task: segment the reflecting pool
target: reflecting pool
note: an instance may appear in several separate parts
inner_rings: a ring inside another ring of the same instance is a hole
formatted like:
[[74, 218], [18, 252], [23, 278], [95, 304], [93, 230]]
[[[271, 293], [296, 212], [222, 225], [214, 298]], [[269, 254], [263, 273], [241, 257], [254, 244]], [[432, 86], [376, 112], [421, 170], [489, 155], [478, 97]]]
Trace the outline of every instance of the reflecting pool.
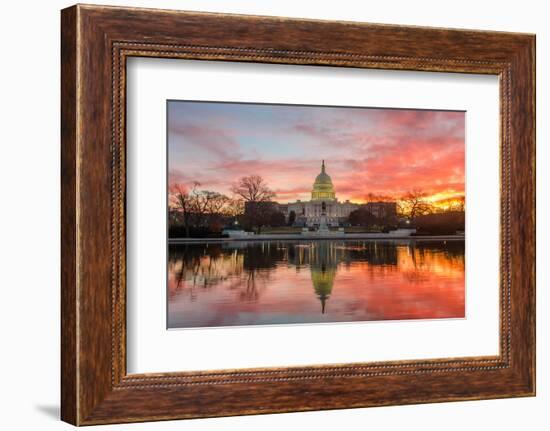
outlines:
[[306, 240], [302, 241], [234, 241], [218, 243], [169, 244], [168, 279], [168, 328], [175, 328], [275, 324], [450, 318], [465, 317], [465, 259], [464, 240], [441, 241], [437, 240]]

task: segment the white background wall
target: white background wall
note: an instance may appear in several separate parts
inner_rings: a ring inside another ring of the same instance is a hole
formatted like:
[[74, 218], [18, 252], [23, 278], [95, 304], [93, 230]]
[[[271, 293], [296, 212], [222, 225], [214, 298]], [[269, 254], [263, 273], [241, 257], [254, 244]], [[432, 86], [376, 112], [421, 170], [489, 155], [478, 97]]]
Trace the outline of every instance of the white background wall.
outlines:
[[[0, 398], [1, 404], [0, 426], [7, 430], [28, 429], [53, 430], [71, 428], [57, 420], [59, 405], [59, 174], [59, 10], [71, 4], [65, 0], [3, 2], [0, 17], [2, 56], [0, 71], [0, 190], [1, 194], [0, 229], [0, 287], [2, 291], [0, 314], [2, 341], [0, 349]], [[542, 184], [550, 184], [550, 172], [541, 168], [550, 163], [550, 152], [544, 144], [549, 139], [550, 95], [550, 29], [544, 1], [412, 1], [372, 2], [345, 0], [333, 1], [279, 0], [121, 1], [105, 1], [100, 3], [136, 6], [388, 23], [527, 32], [537, 33], [538, 201], [538, 307], [538, 397], [532, 398], [286, 414], [100, 427], [95, 429], [198, 430], [314, 429], [319, 430], [347, 429], [466, 430], [487, 427], [500, 430], [547, 429], [550, 421], [549, 323], [550, 298], [544, 291], [549, 277], [548, 269], [550, 233], [548, 223], [550, 199]]]

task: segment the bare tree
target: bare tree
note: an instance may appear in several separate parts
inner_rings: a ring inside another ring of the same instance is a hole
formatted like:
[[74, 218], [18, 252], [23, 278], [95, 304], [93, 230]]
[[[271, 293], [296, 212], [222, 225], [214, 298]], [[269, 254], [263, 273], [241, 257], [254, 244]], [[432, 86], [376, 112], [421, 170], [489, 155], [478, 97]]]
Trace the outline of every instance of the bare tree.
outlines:
[[216, 192], [203, 191], [196, 192], [196, 196], [194, 209], [195, 221], [196, 225], [200, 225], [202, 223], [204, 216], [208, 213], [210, 208], [211, 202], [215, 198]]
[[244, 202], [242, 199], [238, 198], [233, 198], [235, 199], [229, 199], [223, 209], [223, 214], [227, 216], [234, 217], [238, 216], [244, 213]]
[[196, 204], [196, 188], [201, 185], [196, 181], [190, 191], [185, 185], [177, 183], [171, 185], [169, 191], [170, 204], [174, 206], [176, 210], [181, 213], [183, 225], [186, 233], [186, 236], [189, 237], [189, 231], [193, 214]]
[[399, 209], [401, 214], [408, 219], [411, 220], [419, 216], [433, 213], [434, 209], [432, 205], [426, 200], [426, 194], [421, 191], [417, 189], [412, 189], [414, 190], [410, 191], [400, 199], [399, 204]]
[[231, 191], [236, 195], [249, 202], [263, 202], [272, 200], [275, 196], [275, 194], [267, 185], [261, 176], [257, 175], [250, 175], [239, 179], [237, 183], [232, 186]]
[[231, 200], [230, 198], [225, 195], [219, 193], [213, 192], [206, 192], [210, 194], [207, 206], [207, 212], [211, 214], [219, 214], [217, 215], [225, 214], [226, 208]]
[[251, 176], [242, 177], [232, 186], [231, 190], [236, 196], [244, 201], [243, 203], [245, 223], [251, 227], [256, 227], [259, 234], [261, 231], [261, 226], [269, 223], [269, 217], [274, 209], [271, 201], [275, 197], [275, 193], [269, 188], [261, 176], [257, 175], [249, 175]]
[[209, 217], [221, 215], [225, 206], [230, 199], [226, 196], [217, 192], [205, 190], [195, 191], [195, 202], [193, 210], [193, 214], [195, 219], [195, 223], [198, 227], [202, 225], [207, 221]]
[[205, 190], [197, 190], [200, 186], [200, 182], [194, 182], [192, 188], [188, 188], [183, 184], [172, 184], [170, 187], [170, 204], [176, 211], [180, 213], [186, 236], [189, 237], [190, 229], [193, 226], [200, 226], [204, 224], [207, 219], [213, 215], [221, 215], [225, 213], [225, 209], [231, 199], [226, 196], [216, 192]]

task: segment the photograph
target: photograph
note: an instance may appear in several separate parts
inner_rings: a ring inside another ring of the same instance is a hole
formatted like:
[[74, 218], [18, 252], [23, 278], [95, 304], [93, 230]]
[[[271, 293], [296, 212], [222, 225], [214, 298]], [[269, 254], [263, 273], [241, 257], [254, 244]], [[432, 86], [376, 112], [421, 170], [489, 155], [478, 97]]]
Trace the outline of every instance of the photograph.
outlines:
[[465, 253], [465, 112], [446, 110], [171, 100], [167, 100], [167, 329], [243, 326], [466, 318]]

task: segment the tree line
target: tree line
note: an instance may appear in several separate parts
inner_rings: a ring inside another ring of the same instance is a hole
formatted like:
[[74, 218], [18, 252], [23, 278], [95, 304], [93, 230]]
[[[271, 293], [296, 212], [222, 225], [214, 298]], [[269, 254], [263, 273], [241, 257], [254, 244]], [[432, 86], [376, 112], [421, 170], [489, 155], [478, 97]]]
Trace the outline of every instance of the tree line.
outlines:
[[279, 226], [285, 224], [285, 215], [279, 211], [274, 199], [276, 195], [274, 191], [270, 189], [264, 179], [258, 175], [243, 176], [231, 186], [232, 197], [213, 191], [202, 189], [200, 182], [194, 182], [191, 188], [179, 183], [172, 184], [169, 190], [170, 210], [169, 228], [175, 231], [181, 226], [185, 236], [189, 237], [191, 233], [219, 232], [230, 220], [237, 220], [243, 228], [260, 230], [262, 225]]
[[409, 220], [412, 220], [421, 216], [440, 213], [451, 212], [465, 212], [465, 199], [462, 197], [455, 199], [445, 207], [436, 206], [427, 199], [427, 194], [419, 189], [413, 189], [400, 198], [397, 206], [399, 215]]
[[[288, 214], [288, 218], [280, 211], [279, 206], [275, 201], [276, 194], [260, 175], [252, 175], [239, 178], [230, 188], [232, 197], [214, 191], [202, 189], [200, 182], [193, 182], [190, 187], [176, 182], [169, 187], [170, 215], [169, 222], [170, 236], [202, 236], [220, 233], [224, 226], [236, 222], [241, 228], [261, 233], [262, 226], [278, 227], [288, 225], [292, 226], [297, 218], [293, 210]], [[404, 220], [412, 227], [427, 225], [423, 229], [442, 230], [464, 229], [464, 198], [452, 200], [445, 209], [430, 202], [426, 193], [414, 188], [398, 199], [372, 194], [366, 196], [367, 205], [363, 205], [349, 214], [348, 223], [354, 226], [376, 227], [387, 230], [396, 227], [400, 220]], [[387, 213], [375, 215], [369, 208], [368, 202], [377, 203], [386, 202], [395, 204], [395, 209]], [[456, 212], [457, 216], [450, 216]]]

